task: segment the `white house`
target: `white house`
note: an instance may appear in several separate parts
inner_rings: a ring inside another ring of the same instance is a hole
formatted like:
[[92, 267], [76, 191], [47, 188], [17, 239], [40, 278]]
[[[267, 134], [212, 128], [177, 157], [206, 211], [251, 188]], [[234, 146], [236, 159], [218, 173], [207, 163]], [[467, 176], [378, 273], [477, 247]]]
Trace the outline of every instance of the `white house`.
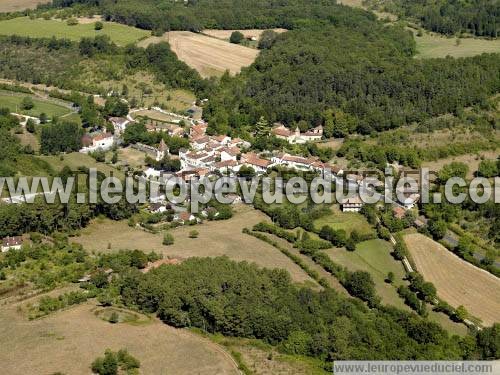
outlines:
[[236, 161], [237, 159], [237, 157], [240, 153], [239, 149], [235, 147], [231, 147], [233, 148], [224, 148], [220, 154], [221, 161], [227, 161], [231, 160]]
[[82, 143], [84, 147], [79, 152], [84, 153], [94, 152], [98, 150], [107, 151], [111, 149], [114, 146], [115, 142], [114, 136], [110, 133], [100, 133], [96, 135], [91, 135], [87, 134], [82, 137]]
[[343, 212], [358, 212], [362, 209], [363, 205], [363, 203], [361, 199], [357, 196], [355, 197], [350, 197], [345, 199], [340, 202], [341, 207]]
[[253, 153], [246, 153], [248, 154], [243, 154], [241, 158], [241, 163], [246, 166], [251, 167], [258, 173], [265, 173], [267, 170], [272, 164], [272, 162], [266, 159], [260, 158], [257, 154]]
[[127, 126], [130, 122], [128, 119], [121, 117], [110, 117], [109, 120], [112, 124], [114, 126], [115, 132], [116, 133], [120, 134], [124, 132]]
[[21, 236], [16, 236], [12, 237], [7, 237], [2, 240], [1, 251], [2, 252], [6, 252], [12, 250], [20, 250], [22, 246], [23, 242], [23, 240]]

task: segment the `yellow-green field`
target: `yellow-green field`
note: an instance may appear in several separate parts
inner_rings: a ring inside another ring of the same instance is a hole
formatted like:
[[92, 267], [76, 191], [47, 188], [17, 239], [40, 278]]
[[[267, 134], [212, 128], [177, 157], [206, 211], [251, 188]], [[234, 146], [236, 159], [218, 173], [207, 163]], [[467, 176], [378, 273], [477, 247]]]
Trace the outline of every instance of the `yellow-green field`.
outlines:
[[327, 215], [315, 220], [314, 225], [317, 229], [321, 229], [325, 225], [331, 226], [334, 230], [345, 230], [349, 235], [353, 230], [357, 230], [360, 233], [364, 234], [368, 234], [373, 233], [373, 229], [370, 225], [366, 220], [365, 217], [358, 213], [348, 212], [342, 212], [337, 205], [333, 205], [331, 209], [331, 214]]
[[16, 35], [39, 38], [43, 37], [48, 38], [54, 36], [57, 38], [66, 38], [72, 40], [79, 40], [83, 37], [93, 37], [99, 35], [108, 35], [117, 45], [124, 45], [135, 42], [150, 35], [150, 32], [132, 27], [110, 22], [104, 22], [104, 29], [95, 32], [93, 23], [88, 23], [71, 26], [67, 25], [65, 21], [55, 20], [36, 19], [32, 20], [27, 17], [20, 17], [0, 22], [0, 35]]
[[[49, 101], [40, 100], [33, 96], [29, 95], [0, 91], [0, 108], [8, 108], [12, 112], [38, 117], [42, 113], [44, 113], [50, 117], [53, 116], [63, 116], [72, 112], [69, 108], [59, 105]], [[35, 106], [30, 110], [25, 110], [21, 109], [21, 103], [24, 97], [29, 96], [32, 100]]]
[[415, 35], [415, 39], [417, 43], [417, 58], [439, 58], [449, 56], [458, 58], [472, 56], [484, 53], [500, 53], [500, 39], [494, 40], [489, 40], [473, 38], [463, 38], [458, 41], [458, 44], [456, 38], [449, 38], [429, 33], [425, 33], [420, 37]]

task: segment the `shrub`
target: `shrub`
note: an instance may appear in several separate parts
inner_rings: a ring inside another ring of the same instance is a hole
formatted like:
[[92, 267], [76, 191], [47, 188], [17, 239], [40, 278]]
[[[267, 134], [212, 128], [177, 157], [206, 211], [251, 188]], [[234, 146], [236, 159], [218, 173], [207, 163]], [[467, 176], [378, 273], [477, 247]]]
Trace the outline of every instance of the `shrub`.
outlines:
[[68, 26], [73, 26], [78, 25], [79, 22], [78, 21], [76, 18], [69, 18], [66, 23], [67, 23]]
[[164, 236], [163, 241], [163, 245], [167, 246], [175, 244], [174, 243], [174, 238], [172, 234], [170, 233], [165, 233]]
[[34, 103], [31, 97], [27, 96], [23, 98], [21, 104], [21, 109], [26, 110], [30, 110], [34, 108]]
[[116, 312], [112, 312], [112, 313], [108, 321], [113, 324], [115, 324], [119, 322], [119, 317], [117, 313]]
[[231, 34], [230, 38], [230, 42], [234, 44], [240, 44], [243, 40], [244, 39], [244, 35], [240, 32], [239, 31], [235, 31]]
[[193, 230], [189, 232], [189, 238], [198, 238], [199, 232], [195, 230]]
[[94, 28], [97, 32], [98, 31], [103, 29], [104, 25], [102, 22], [98, 21], [96, 23], [95, 21]]

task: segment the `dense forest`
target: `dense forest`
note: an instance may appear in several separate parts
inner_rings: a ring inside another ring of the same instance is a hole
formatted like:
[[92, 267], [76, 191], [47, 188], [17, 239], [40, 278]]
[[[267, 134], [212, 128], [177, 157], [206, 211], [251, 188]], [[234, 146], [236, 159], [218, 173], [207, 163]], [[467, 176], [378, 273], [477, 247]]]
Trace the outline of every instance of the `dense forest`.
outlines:
[[477, 36], [492, 37], [497, 37], [500, 31], [500, 3], [496, 0], [388, 0], [367, 0], [365, 3], [396, 14], [403, 17], [415, 19], [421, 22], [424, 28], [428, 30], [444, 34], [451, 35], [465, 32], [469, 32]]
[[366, 21], [355, 28], [324, 26], [290, 31], [278, 37], [271, 49], [263, 51], [252, 66], [235, 79], [223, 79], [218, 94], [213, 96], [205, 112], [206, 116], [219, 131], [256, 123], [263, 114], [270, 122], [279, 121], [291, 126], [304, 121], [311, 125], [324, 124], [328, 135], [342, 136], [354, 132], [366, 134], [398, 127], [446, 113], [455, 113], [465, 107], [477, 104], [486, 105], [486, 99], [500, 89], [500, 57], [495, 54], [477, 56], [473, 58], [416, 60], [412, 57], [415, 49], [415, 43], [410, 33], [396, 27], [388, 27], [376, 22]]
[[106, 19], [145, 29], [154, 30], [159, 32], [173, 30], [182, 30], [199, 31], [203, 29], [245, 29], [258, 28], [262, 29], [279, 27], [290, 29], [306, 26], [317, 21], [338, 24], [352, 23], [354, 20], [359, 21], [366, 18], [374, 19], [374, 15], [368, 12], [360, 10], [354, 10], [348, 7], [337, 5], [335, 0], [284, 0], [280, 1], [266, 0], [190, 0], [186, 3], [172, 0], [146, 0], [142, 1], [130, 0], [53, 0], [53, 6], [58, 7], [62, 6], [66, 7], [75, 4], [82, 4], [90, 6], [97, 6]]

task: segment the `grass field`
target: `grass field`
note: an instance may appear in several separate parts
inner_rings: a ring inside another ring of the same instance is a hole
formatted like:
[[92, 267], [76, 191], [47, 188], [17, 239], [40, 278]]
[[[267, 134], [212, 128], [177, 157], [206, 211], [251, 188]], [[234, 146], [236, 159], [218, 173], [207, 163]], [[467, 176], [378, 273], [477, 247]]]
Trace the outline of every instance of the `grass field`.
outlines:
[[[254, 262], [261, 267], [286, 269], [291, 274], [293, 281], [302, 282], [311, 280], [305, 272], [288, 258], [272, 246], [248, 235], [241, 233], [244, 227], [250, 228], [257, 223], [268, 219], [265, 215], [247, 206], [240, 206], [234, 217], [228, 221], [208, 222], [195, 226], [185, 226], [170, 231], [175, 239], [175, 244], [170, 246], [162, 246], [163, 234], [155, 235], [141, 230], [129, 227], [126, 221], [116, 222], [105, 220], [94, 221], [89, 227], [83, 230], [80, 237], [75, 237], [73, 241], [82, 244], [88, 251], [108, 251], [108, 243], [112, 251], [123, 249], [138, 249], [148, 252], [153, 250], [166, 256], [187, 258], [192, 257], [212, 257], [225, 255], [236, 261], [243, 261]], [[199, 232], [199, 238], [195, 239], [189, 238], [189, 232], [194, 229]]]
[[362, 234], [366, 234], [373, 233], [373, 229], [363, 216], [359, 213], [345, 212], [340, 211], [338, 205], [334, 205], [331, 209], [331, 214], [320, 218], [315, 220], [314, 224], [315, 228], [320, 229], [324, 226], [327, 225], [331, 226], [333, 229], [338, 230], [343, 229], [349, 234], [355, 229]]
[[383, 303], [392, 305], [407, 310], [408, 308], [399, 297], [395, 287], [385, 282], [388, 272], [393, 272], [395, 276], [395, 280], [394, 284], [397, 286], [403, 284], [404, 270], [402, 264], [394, 260], [390, 254], [392, 247], [388, 242], [381, 240], [372, 240], [361, 243], [357, 245], [356, 251], [351, 252], [338, 248], [330, 249], [325, 251], [333, 261], [346, 267], [351, 271], [361, 270], [369, 272], [372, 276], [375, 283], [378, 295], [382, 298]]
[[441, 245], [429, 238], [420, 234], [411, 234], [404, 237], [406, 243], [418, 270], [423, 276], [425, 280], [434, 283], [437, 289], [438, 296], [454, 307], [462, 305], [474, 316], [480, 318], [486, 326], [500, 320], [500, 279], [460, 259]]
[[49, 0], [0, 0], [0, 12], [12, 12], [21, 11], [27, 9], [34, 9], [39, 4], [49, 3]]
[[150, 32], [132, 27], [110, 22], [104, 22], [104, 29], [95, 32], [93, 23], [85, 23], [72, 26], [68, 26], [65, 21], [57, 20], [50, 20], [38, 19], [32, 20], [27, 17], [21, 17], [3, 21], [0, 21], [0, 35], [16, 35], [40, 38], [44, 37], [48, 38], [54, 36], [58, 38], [66, 38], [72, 40], [79, 40], [83, 37], [93, 37], [99, 35], [108, 35], [117, 45], [124, 45], [135, 42], [150, 35]]
[[417, 43], [417, 58], [440, 58], [448, 56], [457, 57], [455, 58], [462, 57], [472, 56], [484, 53], [500, 53], [500, 39], [494, 40], [490, 40], [471, 38], [462, 38], [457, 46], [456, 38], [450, 38], [430, 33], [425, 33], [420, 37], [415, 35], [415, 39]]
[[120, 163], [125, 163], [134, 168], [141, 168], [144, 166], [146, 153], [145, 153], [130, 147], [125, 148], [120, 148], [118, 151], [118, 159]]
[[252, 64], [259, 52], [255, 49], [233, 44], [212, 37], [183, 31], [167, 32], [163, 37], [150, 37], [140, 42], [138, 46], [146, 46], [152, 43], [157, 43], [164, 40], [169, 42], [173, 51], [177, 54], [178, 58], [191, 67], [197, 70], [203, 77], [220, 76], [228, 69], [232, 75], [240, 72], [241, 68]]
[[[0, 91], [0, 107], [4, 107], [9, 108], [10, 111], [27, 115], [32, 116], [38, 117], [42, 113], [46, 113], [49, 117], [56, 116], [62, 116], [71, 113], [71, 110], [65, 107], [56, 104], [52, 102], [40, 100], [35, 97], [31, 95], [24, 95], [15, 93], [11, 93], [6, 91]], [[34, 107], [30, 110], [21, 110], [21, 102], [25, 96], [29, 96], [33, 99]]]
[[466, 164], [469, 168], [467, 178], [474, 178], [474, 172], [478, 170], [480, 162], [482, 161], [482, 157], [486, 159], [494, 160], [498, 158], [500, 151], [484, 151], [479, 153], [479, 155], [473, 154], [468, 154], [459, 156], [440, 159], [436, 161], [424, 162], [421, 166], [427, 168], [432, 171], [438, 171], [442, 169], [444, 165], [449, 164], [453, 162], [461, 162]]
[[54, 170], [58, 171], [62, 170], [66, 165], [73, 170], [76, 170], [79, 166], [84, 166], [88, 168], [95, 168], [99, 171], [109, 176], [112, 172], [114, 176], [120, 178], [124, 177], [124, 173], [116, 169], [111, 166], [104, 163], [99, 163], [94, 160], [91, 156], [85, 154], [74, 152], [75, 153], [64, 154], [62, 160], [60, 156], [39, 156], [39, 158], [49, 163]]
[[141, 361], [141, 374], [238, 374], [236, 365], [227, 352], [220, 346], [188, 331], [171, 328], [156, 319], [151, 319], [149, 324], [130, 324], [126, 323], [110, 324], [95, 314], [97, 307], [90, 302], [64, 311], [57, 312], [43, 319], [29, 321], [18, 311], [16, 305], [10, 305], [0, 308], [0, 361], [2, 361], [2, 374], [7, 375], [21, 374], [31, 375], [61, 373], [76, 375], [90, 375], [90, 365], [98, 356], [102, 356], [106, 348], [116, 351], [125, 348], [135, 357]]

